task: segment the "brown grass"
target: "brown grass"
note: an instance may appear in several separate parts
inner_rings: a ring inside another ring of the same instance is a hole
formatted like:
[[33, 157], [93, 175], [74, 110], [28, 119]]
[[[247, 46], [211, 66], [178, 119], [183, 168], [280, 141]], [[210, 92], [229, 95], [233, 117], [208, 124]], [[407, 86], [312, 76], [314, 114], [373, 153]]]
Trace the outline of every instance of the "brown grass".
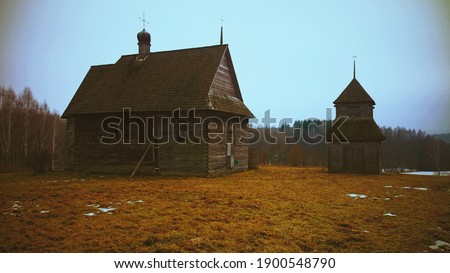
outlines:
[[[260, 169], [218, 178], [183, 178], [141, 177], [131, 181], [124, 177], [85, 176], [68, 173], [61, 173], [33, 176], [26, 173], [0, 174], [0, 252], [425, 252], [450, 252], [450, 247], [433, 250], [428, 248], [438, 240], [450, 242], [450, 177], [431, 177], [408, 175], [366, 175], [328, 174], [324, 170], [315, 168], [263, 167]], [[96, 208], [87, 206], [94, 204], [117, 209], [110, 214], [101, 212]], [[369, 198], [355, 199], [349, 197], [349, 193], [365, 194]], [[406, 187], [425, 187], [432, 190], [402, 189]], [[387, 212], [395, 213], [395, 217], [383, 216]], [[84, 215], [90, 212], [96, 213], [91, 217]], [[131, 204], [127, 201], [144, 201]]]

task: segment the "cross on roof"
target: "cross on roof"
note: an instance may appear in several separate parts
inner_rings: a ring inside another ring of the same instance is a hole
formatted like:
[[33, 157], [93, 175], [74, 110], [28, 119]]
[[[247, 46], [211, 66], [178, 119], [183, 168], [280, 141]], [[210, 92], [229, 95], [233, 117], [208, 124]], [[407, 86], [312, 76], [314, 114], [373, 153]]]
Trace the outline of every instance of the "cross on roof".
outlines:
[[149, 24], [149, 20], [148, 22], [145, 18], [145, 12], [143, 12], [143, 17], [141, 18], [142, 17], [138, 17], [138, 19], [142, 20], [143, 24], [143, 28], [145, 31], [145, 24]]

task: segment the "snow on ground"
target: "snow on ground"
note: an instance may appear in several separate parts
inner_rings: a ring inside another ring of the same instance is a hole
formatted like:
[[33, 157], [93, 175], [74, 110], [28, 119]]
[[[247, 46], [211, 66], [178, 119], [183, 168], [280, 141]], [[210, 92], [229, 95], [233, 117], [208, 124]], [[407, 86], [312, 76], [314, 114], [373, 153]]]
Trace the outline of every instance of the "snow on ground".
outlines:
[[366, 197], [368, 196], [361, 194], [349, 193], [351, 194], [347, 194], [347, 196], [354, 198], [355, 200], [359, 198], [362, 199], [368, 198]]

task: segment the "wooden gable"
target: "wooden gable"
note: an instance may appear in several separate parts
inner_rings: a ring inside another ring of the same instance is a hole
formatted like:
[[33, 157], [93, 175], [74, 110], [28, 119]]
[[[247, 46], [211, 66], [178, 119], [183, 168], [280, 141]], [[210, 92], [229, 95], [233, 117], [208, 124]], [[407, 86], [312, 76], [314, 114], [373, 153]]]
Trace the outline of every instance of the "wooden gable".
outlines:
[[226, 55], [230, 54], [225, 54], [222, 58], [219, 66], [213, 81], [210, 89], [216, 92], [235, 97], [240, 98], [239, 88], [237, 85], [237, 81], [234, 74], [231, 70], [231, 66], [232, 68], [230, 57]]
[[[242, 113], [246, 113], [240, 110], [245, 107], [239, 86], [228, 47], [222, 57], [210, 87], [208, 95], [208, 103], [211, 110], [215, 110], [223, 112], [234, 113], [243, 116]], [[254, 117], [249, 110], [247, 117]]]

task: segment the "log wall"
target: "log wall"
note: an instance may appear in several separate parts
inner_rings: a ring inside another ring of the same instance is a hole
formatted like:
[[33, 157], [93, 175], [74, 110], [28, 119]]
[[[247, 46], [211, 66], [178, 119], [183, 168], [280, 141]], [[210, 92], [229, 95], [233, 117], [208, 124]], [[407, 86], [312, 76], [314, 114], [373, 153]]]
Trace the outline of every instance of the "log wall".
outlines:
[[[239, 143], [239, 137], [244, 133], [237, 124], [231, 128], [225, 128], [221, 127], [214, 130], [210, 130], [209, 132], [213, 132], [215, 136], [218, 136], [223, 140], [219, 143], [209, 144], [208, 157], [208, 171], [209, 175], [216, 175], [231, 172], [235, 172], [248, 170], [248, 152], [249, 148], [247, 143]], [[227, 155], [227, 150], [230, 149], [231, 151], [230, 155]], [[218, 132], [224, 132], [222, 133], [216, 133]]]
[[366, 173], [370, 173], [379, 174], [381, 171], [381, 142], [353, 142], [355, 143], [343, 144], [330, 144], [328, 152], [328, 166], [329, 172], [343, 172]]
[[[75, 154], [74, 159], [74, 170], [78, 172], [97, 173], [110, 173], [131, 174], [137, 164], [148, 147], [148, 143], [142, 144], [138, 144], [136, 139], [131, 139], [129, 144], [125, 144], [118, 139], [119, 143], [115, 144], [107, 144], [101, 143], [101, 138], [106, 135], [101, 128], [102, 120], [107, 116], [92, 115], [87, 116], [80, 116], [75, 119], [77, 125], [74, 136], [75, 141], [73, 146]], [[155, 151], [155, 147], [151, 147], [148, 153], [147, 153], [137, 174], [154, 174], [156, 165]], [[136, 131], [131, 135], [137, 135], [137, 126]]]
[[75, 161], [76, 163], [75, 157], [76, 153], [74, 149], [75, 149], [75, 118], [68, 118], [67, 121], [66, 140], [67, 138], [67, 150], [66, 169], [71, 171], [75, 170]]
[[[203, 141], [200, 143], [192, 143], [187, 140], [186, 143], [177, 143], [173, 136], [175, 130], [168, 130], [170, 143], [161, 144], [159, 150], [159, 163], [160, 173], [163, 175], [188, 175], [205, 176], [208, 174], [207, 169], [207, 163], [208, 145]], [[195, 133], [199, 136], [204, 134], [203, 128], [199, 124], [195, 128]], [[193, 131], [187, 133], [192, 135]], [[179, 142], [183, 142], [183, 140], [178, 140]], [[190, 138], [194, 140], [194, 137]]]
[[[177, 139], [174, 135], [179, 133], [173, 126], [168, 127], [160, 126], [160, 116], [157, 116], [154, 126], [158, 136], [163, 135], [168, 135], [168, 143], [162, 143], [154, 142], [136, 174], [149, 175], [158, 173], [164, 175], [188, 175], [205, 176], [247, 170], [248, 166], [248, 145], [236, 143], [243, 132], [237, 128], [233, 134], [223, 128], [216, 128], [216, 134], [221, 131], [222, 142], [214, 144], [208, 144], [207, 140], [209, 129], [201, 124], [196, 125], [196, 129], [181, 133], [185, 136], [194, 132], [198, 136], [204, 137], [200, 143], [192, 143], [188, 140], [184, 145], [182, 139]], [[102, 121], [107, 115], [84, 115], [68, 120], [68, 141], [71, 161], [67, 168], [77, 172], [96, 173], [108, 173], [131, 174], [149, 145], [148, 141], [142, 144], [138, 144], [138, 126], [130, 126], [131, 134], [130, 144], [123, 144], [123, 138], [117, 140], [118, 144], [106, 144], [101, 142], [102, 136], [108, 135], [101, 128]], [[227, 156], [227, 143], [232, 143], [231, 156]]]

